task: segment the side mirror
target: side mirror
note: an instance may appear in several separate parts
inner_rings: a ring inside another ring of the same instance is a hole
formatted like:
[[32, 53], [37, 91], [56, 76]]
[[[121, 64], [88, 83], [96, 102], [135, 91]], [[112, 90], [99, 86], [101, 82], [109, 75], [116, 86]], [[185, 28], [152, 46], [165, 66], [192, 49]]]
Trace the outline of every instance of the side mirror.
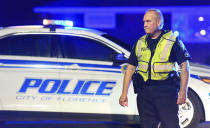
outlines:
[[127, 63], [127, 59], [123, 53], [121, 54], [119, 54], [115, 55], [114, 60], [113, 66], [118, 66], [124, 63]]

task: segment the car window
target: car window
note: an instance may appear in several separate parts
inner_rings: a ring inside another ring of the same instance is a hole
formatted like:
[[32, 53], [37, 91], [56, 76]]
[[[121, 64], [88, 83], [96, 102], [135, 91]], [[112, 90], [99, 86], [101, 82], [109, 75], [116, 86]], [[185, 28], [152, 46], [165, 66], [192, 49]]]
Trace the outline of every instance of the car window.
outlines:
[[60, 42], [62, 46], [62, 50], [63, 52], [64, 58], [71, 58], [80, 59], [93, 60], [110, 61], [113, 59], [114, 54], [116, 54], [116, 52], [112, 49], [110, 47], [106, 46], [99, 42], [95, 40], [89, 38], [74, 36], [63, 36], [65, 35], [58, 37], [60, 38]]
[[27, 56], [33, 56], [46, 57], [50, 57], [51, 55], [51, 39], [49, 35], [15, 35], [11, 36], [0, 39], [0, 55], [10, 55]]

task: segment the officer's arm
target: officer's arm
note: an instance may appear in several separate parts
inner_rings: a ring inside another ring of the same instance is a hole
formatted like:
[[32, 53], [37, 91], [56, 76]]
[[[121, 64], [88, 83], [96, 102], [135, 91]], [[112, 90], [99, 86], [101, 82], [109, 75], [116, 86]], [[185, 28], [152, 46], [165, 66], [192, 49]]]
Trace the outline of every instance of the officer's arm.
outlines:
[[124, 76], [123, 84], [123, 88], [121, 96], [119, 100], [119, 104], [122, 106], [128, 106], [128, 99], [127, 98], [128, 90], [131, 80], [132, 76], [134, 73], [136, 69], [136, 66], [134, 66], [130, 64], [128, 64], [125, 75]]
[[178, 98], [177, 103], [178, 104], [180, 105], [186, 103], [187, 93], [188, 87], [188, 83], [189, 79], [190, 71], [189, 61], [188, 60], [182, 63], [181, 64], [181, 85]]

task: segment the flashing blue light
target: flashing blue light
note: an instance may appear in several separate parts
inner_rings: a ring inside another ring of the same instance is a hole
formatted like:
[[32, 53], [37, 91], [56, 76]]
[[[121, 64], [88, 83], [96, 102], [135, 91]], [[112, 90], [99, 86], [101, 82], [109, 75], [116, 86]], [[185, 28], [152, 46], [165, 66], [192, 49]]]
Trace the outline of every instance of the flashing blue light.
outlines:
[[73, 26], [73, 22], [71, 21], [66, 20], [65, 22], [64, 20], [65, 25], [68, 26]]
[[44, 25], [61, 25], [67, 27], [73, 27], [73, 21], [65, 20], [50, 20], [44, 19], [43, 22]]
[[53, 22], [57, 25], [61, 25], [63, 26], [72, 27], [73, 26], [73, 22], [72, 21], [64, 20], [56, 20]]

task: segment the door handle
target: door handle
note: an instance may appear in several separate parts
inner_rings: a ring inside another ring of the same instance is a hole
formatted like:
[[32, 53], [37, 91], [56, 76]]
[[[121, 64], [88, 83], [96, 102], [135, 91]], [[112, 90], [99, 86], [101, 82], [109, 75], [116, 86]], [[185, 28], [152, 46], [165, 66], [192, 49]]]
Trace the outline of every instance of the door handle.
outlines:
[[67, 70], [80, 70], [82, 68], [77, 64], [73, 64], [71, 65], [64, 65], [64, 68]]

